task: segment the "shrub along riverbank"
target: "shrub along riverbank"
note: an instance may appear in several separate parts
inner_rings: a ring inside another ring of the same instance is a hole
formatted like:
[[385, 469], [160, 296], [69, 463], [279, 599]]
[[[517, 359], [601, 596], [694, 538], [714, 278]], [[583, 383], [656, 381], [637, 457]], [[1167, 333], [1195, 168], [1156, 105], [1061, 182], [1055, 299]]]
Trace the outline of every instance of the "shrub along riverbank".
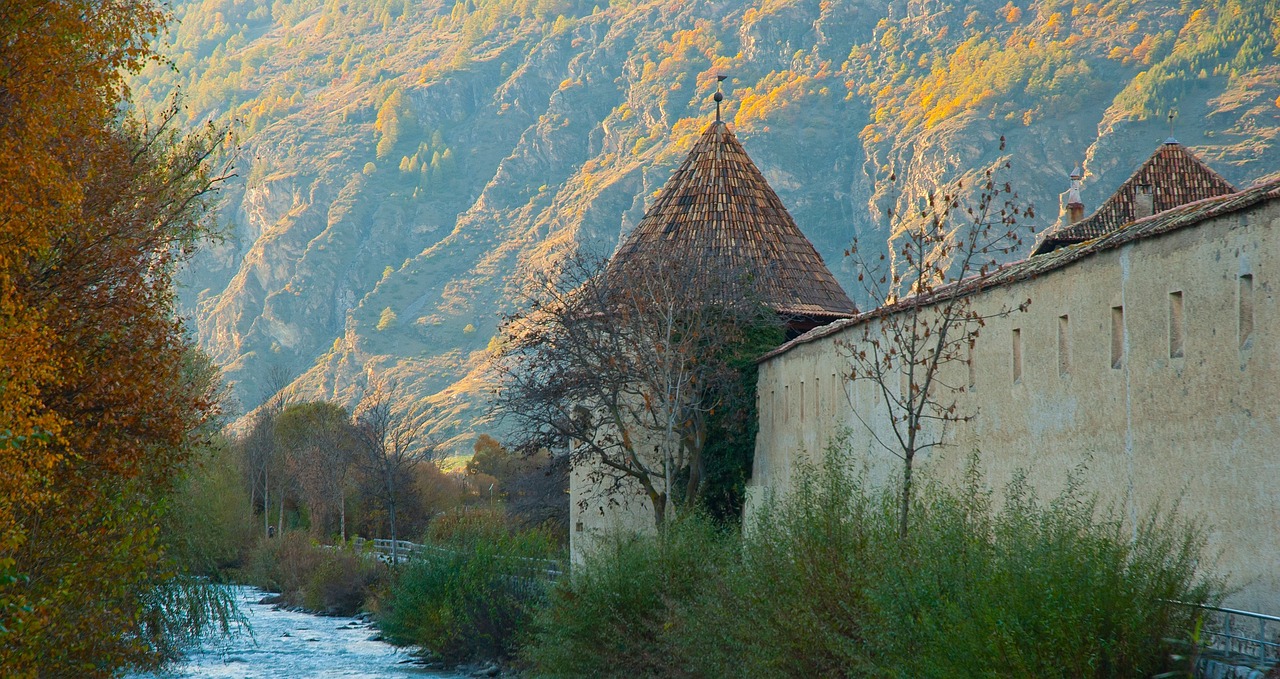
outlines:
[[806, 470], [793, 496], [769, 505], [743, 536], [691, 515], [656, 536], [615, 539], [551, 592], [549, 605], [539, 611], [522, 654], [534, 675], [545, 676], [759, 677], [763, 676], [992, 677], [1145, 677], [1177, 669], [1169, 640], [1185, 639], [1195, 624], [1190, 610], [1163, 601], [1212, 602], [1220, 587], [1197, 572], [1203, 548], [1203, 534], [1170, 512], [1146, 517], [1135, 529], [1079, 492], [1074, 484], [1053, 501], [1041, 502], [1018, 480], [1009, 486], [998, 505], [974, 471], [963, 486], [925, 488], [913, 508], [913, 530], [905, 540], [897, 536], [893, 494], [870, 492], [841, 470]]
[[387, 565], [369, 555], [360, 553], [351, 545], [327, 546], [317, 545], [303, 532], [288, 532], [278, 539], [263, 539], [250, 553], [247, 566], [240, 579], [265, 590], [279, 593], [281, 603], [287, 606], [327, 615], [351, 616], [374, 605], [386, 595], [390, 573]]
[[437, 517], [423, 539], [432, 548], [393, 568], [351, 545], [321, 546], [302, 532], [286, 532], [282, 537], [261, 540], [251, 549], [235, 579], [278, 593], [280, 604], [320, 614], [351, 616], [363, 611], [372, 612], [388, 642], [423, 648], [425, 654], [448, 664], [513, 659], [535, 611], [545, 606], [550, 585], [546, 568], [562, 550], [547, 531], [510, 529], [501, 511], [473, 508]]
[[913, 509], [913, 530], [905, 540], [898, 536], [894, 493], [871, 492], [840, 469], [805, 470], [793, 494], [767, 504], [744, 533], [697, 514], [683, 517], [653, 536], [614, 536], [580, 566], [553, 584], [521, 565], [556, 553], [554, 542], [541, 533], [510, 532], [497, 517], [462, 513], [434, 523], [429, 541], [449, 549], [391, 570], [343, 550], [318, 550], [288, 536], [247, 570], [292, 595], [290, 602], [317, 610], [370, 606], [388, 640], [429, 649], [447, 663], [502, 660], [533, 676], [563, 677], [614, 676], [713, 677], [808, 676], [893, 677], [1141, 677], [1182, 670], [1174, 656], [1196, 625], [1191, 609], [1164, 601], [1216, 602], [1221, 586], [1196, 570], [1202, 560], [1203, 534], [1172, 512], [1152, 514], [1135, 527], [1081, 493], [1074, 483], [1053, 500], [1041, 501], [1019, 480], [1005, 488], [998, 504], [974, 471], [962, 485], [923, 487]]
[[545, 605], [548, 585], [546, 565], [558, 550], [548, 535], [540, 531], [512, 532], [498, 519], [480, 514], [462, 514], [434, 522], [428, 540], [443, 549], [417, 557], [400, 569], [385, 605], [381, 607], [378, 624], [391, 642], [424, 647], [448, 663], [481, 660], [506, 660], [515, 655], [532, 615]]

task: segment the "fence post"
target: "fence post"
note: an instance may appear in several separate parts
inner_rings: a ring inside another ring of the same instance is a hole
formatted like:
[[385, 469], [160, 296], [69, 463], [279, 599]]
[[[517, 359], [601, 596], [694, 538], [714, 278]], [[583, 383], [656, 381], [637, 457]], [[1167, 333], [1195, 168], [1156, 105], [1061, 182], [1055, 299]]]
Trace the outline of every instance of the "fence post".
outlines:
[[1262, 618], [1259, 618], [1260, 627], [1259, 642], [1259, 660], [1264, 663], [1266, 662], [1266, 653], [1267, 649], [1266, 640], [1266, 620]]
[[1232, 637], [1231, 621], [1233, 617], [1230, 613], [1223, 613], [1224, 625], [1224, 632], [1228, 650], [1230, 651], [1239, 647], [1239, 642]]

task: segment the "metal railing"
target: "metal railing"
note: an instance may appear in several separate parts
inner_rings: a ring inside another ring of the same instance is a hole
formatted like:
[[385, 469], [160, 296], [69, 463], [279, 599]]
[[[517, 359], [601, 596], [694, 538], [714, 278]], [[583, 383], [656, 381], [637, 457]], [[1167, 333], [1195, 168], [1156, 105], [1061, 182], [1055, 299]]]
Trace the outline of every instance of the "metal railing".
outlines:
[[[544, 578], [553, 581], [560, 577], [563, 573], [560, 562], [547, 559], [535, 559], [527, 557], [505, 557], [514, 567], [520, 576]], [[396, 555], [401, 559], [407, 560], [429, 556], [452, 558], [458, 556], [460, 552], [440, 546], [420, 544], [403, 540], [394, 541]], [[377, 539], [367, 540], [356, 536], [352, 541], [357, 550], [368, 550], [385, 562], [391, 562], [393, 541], [389, 539]]]
[[[1209, 638], [1208, 648], [1233, 656], [1237, 656], [1264, 663], [1270, 663], [1280, 658], [1280, 642], [1275, 634], [1268, 635], [1268, 623], [1280, 623], [1280, 617], [1236, 609], [1173, 601], [1168, 602], [1201, 610], [1206, 613], [1202, 633]], [[1271, 628], [1280, 631], [1280, 625]]]
[[403, 540], [377, 539], [367, 540], [360, 537], [356, 537], [351, 540], [357, 550], [363, 551], [367, 550], [385, 561], [389, 561], [393, 553], [393, 543], [394, 545], [394, 552], [398, 557], [407, 559], [425, 550], [436, 549], [432, 547]]

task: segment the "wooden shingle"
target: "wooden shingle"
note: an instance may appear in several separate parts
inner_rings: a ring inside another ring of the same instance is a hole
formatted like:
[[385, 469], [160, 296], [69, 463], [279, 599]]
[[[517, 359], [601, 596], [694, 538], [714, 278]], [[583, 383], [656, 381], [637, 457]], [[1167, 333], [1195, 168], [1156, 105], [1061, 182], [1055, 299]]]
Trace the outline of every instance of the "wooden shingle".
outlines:
[[631, 263], [678, 262], [687, 270], [748, 272], [761, 300], [780, 314], [823, 322], [856, 314], [856, 307], [833, 276], [725, 122], [715, 121], [705, 130], [681, 165], [677, 168], [643, 218], [615, 253], [611, 266], [626, 267]]

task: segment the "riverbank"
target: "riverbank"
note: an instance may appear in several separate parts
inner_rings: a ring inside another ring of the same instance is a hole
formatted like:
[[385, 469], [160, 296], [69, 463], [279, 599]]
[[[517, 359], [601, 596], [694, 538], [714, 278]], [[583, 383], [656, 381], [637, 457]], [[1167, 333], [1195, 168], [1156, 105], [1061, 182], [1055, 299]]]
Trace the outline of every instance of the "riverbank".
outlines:
[[227, 586], [232, 588], [244, 624], [235, 629], [230, 636], [207, 639], [199, 648], [191, 650], [183, 661], [163, 672], [127, 675], [127, 679], [186, 679], [207, 678], [265, 679], [272, 677], [340, 677], [356, 679], [411, 677], [434, 679], [460, 679], [470, 674], [427, 666], [409, 649], [394, 646], [379, 639], [381, 635], [366, 615], [357, 618], [320, 616], [262, 602], [269, 594], [254, 586]]
[[[523, 677], [521, 673], [504, 665], [496, 660], [484, 659], [475, 662], [450, 664], [435, 657], [428, 650], [412, 646], [394, 645], [400, 649], [406, 651], [420, 669], [445, 673], [438, 676], [495, 677]], [[382, 633], [377, 624], [377, 616], [371, 612], [363, 611], [353, 616], [336, 615], [331, 611], [316, 611], [290, 605], [284, 596], [280, 594], [265, 592], [257, 588], [250, 588], [265, 595], [255, 603], [264, 606], [271, 606], [273, 610], [283, 610], [312, 617], [344, 619], [350, 617], [356, 626], [362, 626], [370, 632], [369, 641], [390, 643]]]
[[512, 667], [518, 634], [532, 610], [545, 596], [546, 572], [529, 566], [538, 563], [543, 570], [555, 548], [540, 532], [511, 535], [499, 516], [464, 516], [441, 518], [430, 535], [431, 547], [416, 546], [416, 557], [404, 560], [396, 570], [389, 567], [369, 542], [332, 545], [317, 545], [302, 533], [291, 532], [275, 539], [259, 541], [245, 557], [246, 568], [228, 575], [269, 592], [257, 603], [326, 616], [353, 617], [377, 626], [375, 637], [406, 649], [426, 667], [468, 676], [516, 676]]

